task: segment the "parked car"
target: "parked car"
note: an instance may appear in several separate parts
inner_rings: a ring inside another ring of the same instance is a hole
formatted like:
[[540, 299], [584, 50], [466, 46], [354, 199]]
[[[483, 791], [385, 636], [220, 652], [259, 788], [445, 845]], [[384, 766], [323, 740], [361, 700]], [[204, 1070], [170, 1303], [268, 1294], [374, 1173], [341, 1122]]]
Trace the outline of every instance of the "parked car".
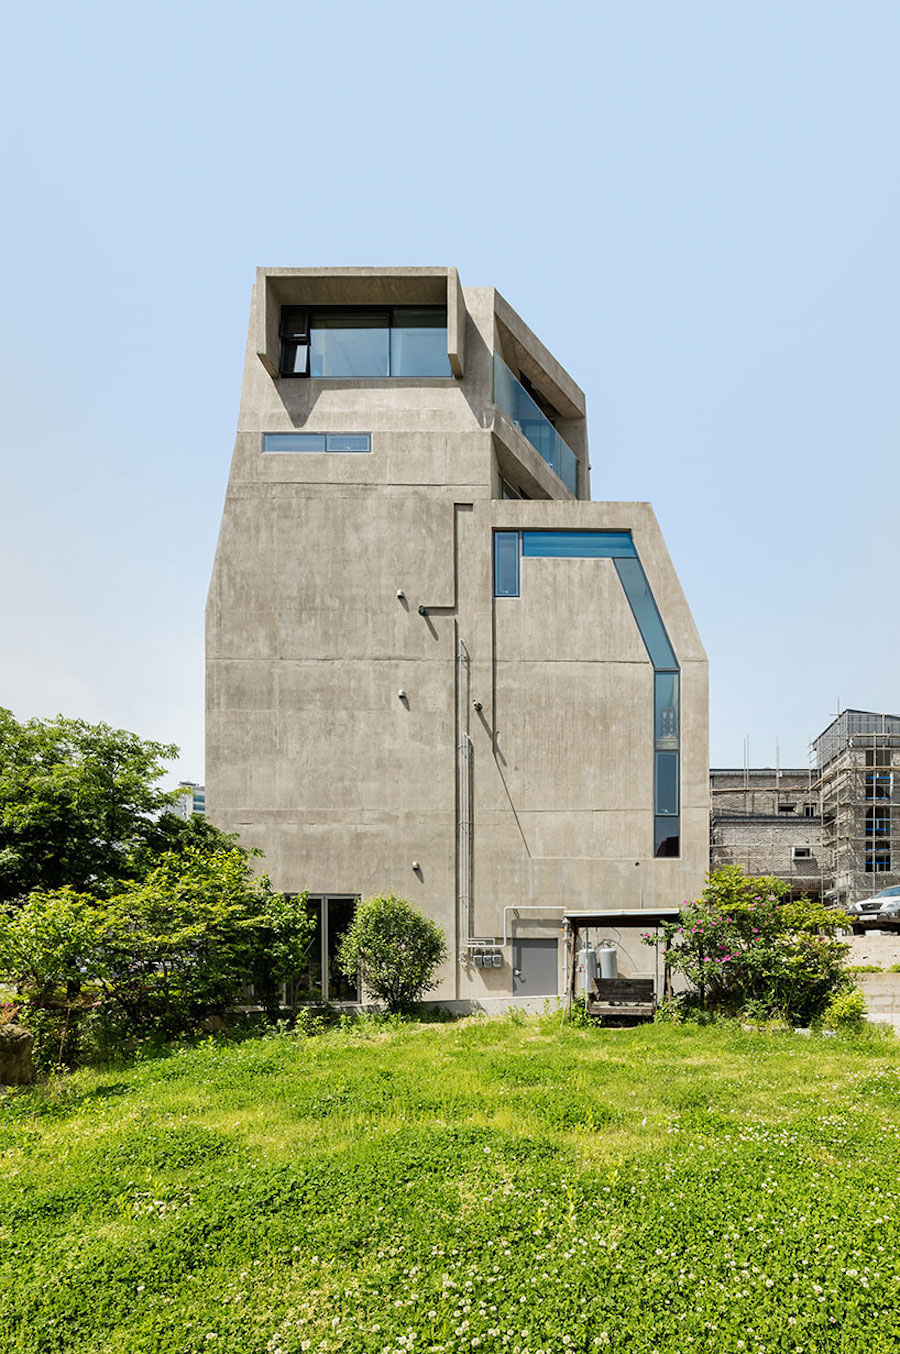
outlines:
[[900, 886], [894, 886], [885, 889], [874, 895], [848, 905], [845, 910], [853, 920], [853, 933], [862, 935], [867, 929], [883, 927], [887, 929], [900, 928]]
[[900, 929], [900, 887], [894, 887], [885, 890], [876, 896], [884, 900], [878, 913], [879, 925], [885, 929]]

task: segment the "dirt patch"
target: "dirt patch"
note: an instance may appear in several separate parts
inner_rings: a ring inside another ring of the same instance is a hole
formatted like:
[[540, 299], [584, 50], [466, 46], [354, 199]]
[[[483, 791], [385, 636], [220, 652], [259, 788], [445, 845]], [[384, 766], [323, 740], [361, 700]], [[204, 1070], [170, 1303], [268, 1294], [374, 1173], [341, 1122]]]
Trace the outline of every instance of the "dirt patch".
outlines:
[[886, 970], [894, 964], [900, 963], [900, 934], [894, 933], [870, 934], [848, 937], [851, 948], [850, 961], [851, 965], [874, 965]]

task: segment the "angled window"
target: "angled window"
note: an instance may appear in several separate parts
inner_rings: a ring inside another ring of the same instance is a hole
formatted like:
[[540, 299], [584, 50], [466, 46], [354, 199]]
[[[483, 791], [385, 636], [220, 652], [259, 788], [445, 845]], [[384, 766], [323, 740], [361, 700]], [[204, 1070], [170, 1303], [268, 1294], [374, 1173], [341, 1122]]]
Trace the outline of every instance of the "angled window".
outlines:
[[532, 558], [612, 559], [654, 670], [653, 746], [654, 750], [654, 854], [658, 857], [680, 856], [680, 669], [629, 531], [527, 530], [520, 532], [494, 532], [494, 596], [517, 598], [520, 594], [520, 558]]

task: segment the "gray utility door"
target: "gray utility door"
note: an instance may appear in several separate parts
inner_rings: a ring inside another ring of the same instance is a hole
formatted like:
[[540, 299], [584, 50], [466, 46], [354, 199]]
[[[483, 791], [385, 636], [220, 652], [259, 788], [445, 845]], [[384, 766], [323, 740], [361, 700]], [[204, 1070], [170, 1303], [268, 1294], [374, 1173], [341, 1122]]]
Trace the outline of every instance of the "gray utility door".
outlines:
[[555, 996], [558, 992], [558, 942], [556, 938], [534, 938], [530, 939], [516, 939], [513, 943], [513, 994], [533, 996]]

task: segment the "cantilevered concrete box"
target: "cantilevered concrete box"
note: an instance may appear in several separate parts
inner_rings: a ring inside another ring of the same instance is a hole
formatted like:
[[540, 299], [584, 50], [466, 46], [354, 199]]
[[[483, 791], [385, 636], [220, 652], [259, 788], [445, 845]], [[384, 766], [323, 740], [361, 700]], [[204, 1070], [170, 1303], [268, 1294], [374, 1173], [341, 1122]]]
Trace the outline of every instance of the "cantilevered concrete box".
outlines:
[[[261, 270], [254, 293], [239, 425], [208, 605], [207, 811], [212, 820], [262, 851], [275, 886], [319, 899], [321, 933], [300, 987], [312, 997], [353, 998], [330, 960], [356, 897], [388, 890], [409, 899], [443, 926], [451, 950], [437, 995], [446, 1000], [554, 995], [562, 984], [561, 919], [564, 911], [671, 907], [700, 889], [708, 855], [707, 683], [705, 654], [649, 504], [590, 502], [584, 396], [572, 379], [494, 289], [461, 288], [454, 268]], [[639, 954], [623, 961], [640, 972]]]

